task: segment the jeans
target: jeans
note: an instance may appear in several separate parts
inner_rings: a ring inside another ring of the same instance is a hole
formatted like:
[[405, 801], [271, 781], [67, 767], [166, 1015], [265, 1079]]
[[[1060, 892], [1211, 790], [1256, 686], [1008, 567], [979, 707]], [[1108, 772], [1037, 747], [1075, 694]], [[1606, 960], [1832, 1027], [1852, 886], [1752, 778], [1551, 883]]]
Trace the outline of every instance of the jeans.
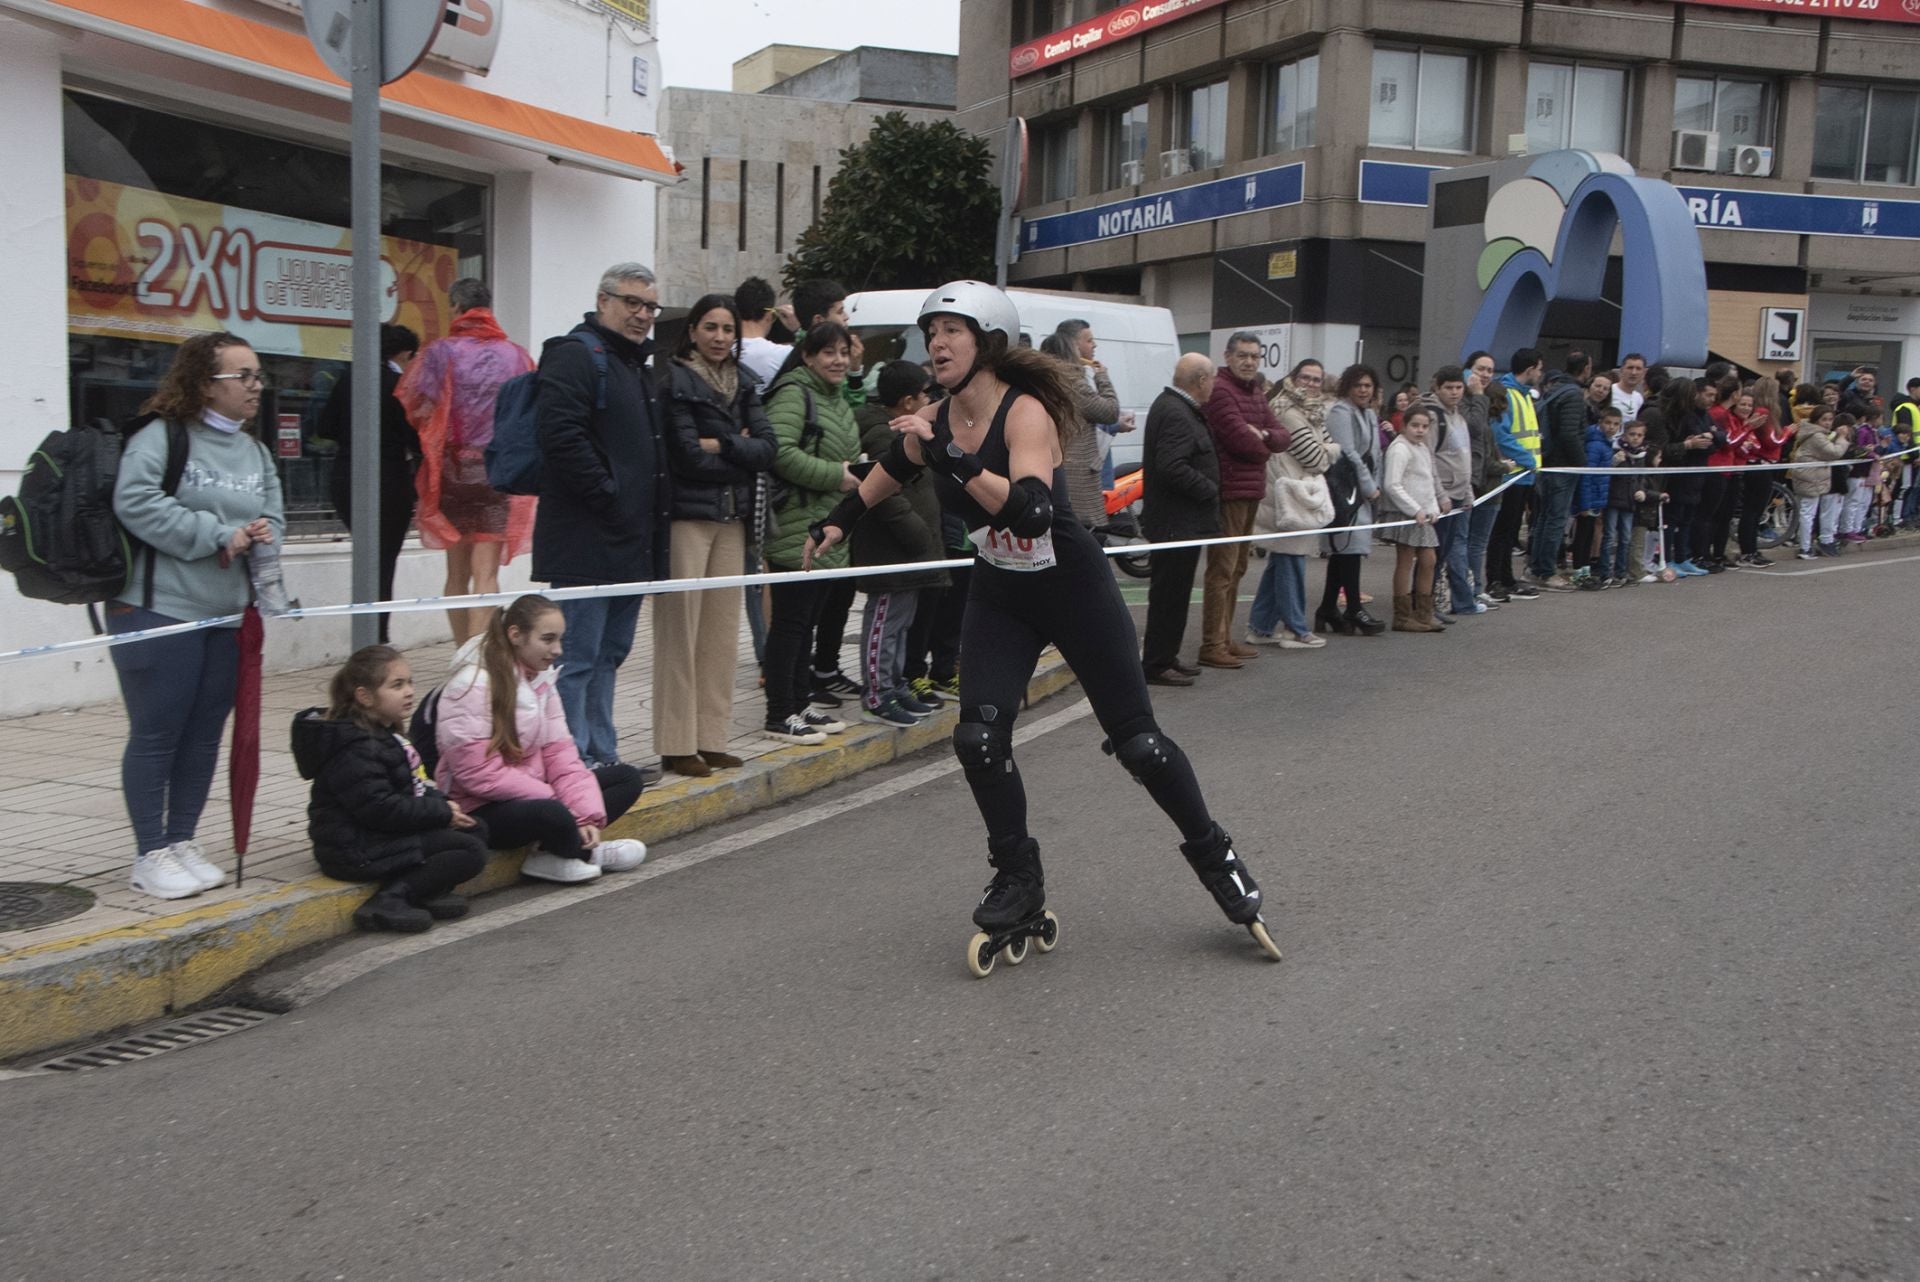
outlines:
[[1489, 585], [1486, 563], [1488, 548], [1494, 526], [1500, 512], [1500, 503], [1476, 500], [1469, 519], [1468, 550], [1468, 565], [1476, 592], [1484, 592]]
[[1558, 560], [1565, 537], [1572, 502], [1579, 478], [1571, 475], [1557, 474], [1543, 474], [1536, 479], [1535, 488], [1539, 503], [1529, 554], [1529, 571], [1537, 579], [1552, 578], [1557, 572]]
[[1599, 573], [1604, 580], [1625, 577], [1632, 541], [1635, 537], [1634, 508], [1622, 508], [1609, 508], [1603, 513], [1604, 531]]
[[632, 649], [643, 597], [637, 595], [564, 601], [558, 604], [566, 624], [562, 666], [555, 688], [580, 755], [590, 767], [618, 763], [617, 732], [613, 719], [613, 700], [616, 672]]
[[[756, 665], [763, 665], [767, 631], [764, 606], [764, 585], [750, 585], [743, 588], [746, 612]], [[759, 574], [764, 568], [758, 547], [750, 542], [746, 548], [743, 571], [748, 574]]]
[[1249, 629], [1255, 633], [1272, 634], [1281, 624], [1297, 636], [1305, 636], [1312, 630], [1307, 614], [1305, 592], [1305, 556], [1270, 552], [1249, 613]]
[[[136, 840], [136, 856], [194, 838], [216, 768], [222, 731], [236, 698], [239, 630], [231, 628], [208, 629], [116, 646], [110, 652], [128, 714], [129, 734], [122, 761], [123, 795]], [[111, 602], [106, 608], [107, 632], [116, 635], [183, 622], [139, 607]]]
[[[1476, 593], [1470, 567], [1470, 515], [1465, 507], [1457, 507], [1437, 522], [1438, 552], [1433, 596], [1438, 600], [1450, 600], [1453, 611], [1472, 610]], [[1443, 571], [1449, 587], [1449, 597], [1443, 598], [1439, 588]]]

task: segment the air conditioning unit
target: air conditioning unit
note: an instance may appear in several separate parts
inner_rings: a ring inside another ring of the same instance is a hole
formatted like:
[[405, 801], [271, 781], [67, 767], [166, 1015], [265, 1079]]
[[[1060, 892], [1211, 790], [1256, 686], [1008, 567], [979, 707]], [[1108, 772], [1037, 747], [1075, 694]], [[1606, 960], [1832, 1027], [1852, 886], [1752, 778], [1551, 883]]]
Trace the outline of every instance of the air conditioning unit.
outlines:
[[1160, 160], [1161, 177], [1173, 177], [1186, 174], [1192, 171], [1193, 167], [1191, 150], [1187, 148], [1178, 148], [1160, 153]]
[[1718, 131], [1674, 130], [1673, 141], [1672, 166], [1674, 170], [1713, 171], [1718, 169], [1721, 151]]
[[1731, 173], [1742, 176], [1771, 177], [1774, 165], [1774, 148], [1754, 145], [1740, 145], [1733, 148]]
[[1138, 185], [1146, 180], [1144, 161], [1136, 159], [1122, 162], [1120, 169], [1120, 185], [1127, 186]]

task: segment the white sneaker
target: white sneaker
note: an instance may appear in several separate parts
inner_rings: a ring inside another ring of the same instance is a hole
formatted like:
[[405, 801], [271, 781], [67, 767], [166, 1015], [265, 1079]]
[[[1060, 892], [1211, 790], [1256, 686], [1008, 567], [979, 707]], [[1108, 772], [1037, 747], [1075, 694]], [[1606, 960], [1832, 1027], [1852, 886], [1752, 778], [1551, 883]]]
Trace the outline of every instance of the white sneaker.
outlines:
[[199, 895], [203, 889], [201, 879], [180, 862], [173, 847], [166, 847], [135, 857], [129, 885], [133, 890], [158, 898], [172, 900]]
[[563, 884], [575, 884], [593, 881], [601, 876], [602, 868], [583, 859], [559, 856], [537, 850], [526, 857], [521, 870], [523, 875], [537, 879]]
[[1654, 583], [1659, 581], [1659, 576], [1653, 573], [1649, 573], [1641, 577], [1636, 581], [1641, 584], [1647, 584]]
[[826, 742], [826, 734], [810, 727], [800, 714], [794, 714], [781, 721], [770, 720], [763, 726], [763, 735], [781, 742], [804, 745], [818, 745]]
[[228, 874], [207, 860], [203, 848], [195, 841], [190, 839], [175, 844], [170, 848], [178, 863], [197, 879], [202, 890], [211, 890], [228, 882]]
[[590, 862], [603, 872], [625, 872], [640, 866], [647, 854], [647, 846], [635, 838], [599, 842], [590, 853]]
[[1312, 632], [1300, 635], [1289, 632], [1276, 633], [1276, 643], [1283, 649], [1311, 649], [1324, 647], [1327, 643], [1324, 638]]
[[814, 708], [810, 708], [801, 714], [801, 718], [810, 730], [827, 735], [841, 734], [849, 727], [846, 723], [826, 712]]
[[1283, 646], [1287, 643], [1282, 640], [1282, 634], [1275, 632], [1262, 632], [1250, 630], [1245, 634], [1245, 643], [1249, 645]]

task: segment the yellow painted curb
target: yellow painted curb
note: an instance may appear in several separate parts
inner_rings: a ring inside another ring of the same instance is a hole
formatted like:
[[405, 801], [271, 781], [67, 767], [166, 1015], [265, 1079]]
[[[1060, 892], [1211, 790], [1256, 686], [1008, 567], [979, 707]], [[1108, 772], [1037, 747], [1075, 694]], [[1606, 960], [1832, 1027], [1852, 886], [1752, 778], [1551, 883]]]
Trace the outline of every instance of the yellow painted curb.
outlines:
[[[286, 953], [352, 932], [352, 913], [370, 893], [370, 887], [315, 877], [134, 924], [24, 947], [0, 956], [0, 1062], [158, 1019], [206, 1000]], [[782, 749], [712, 780], [678, 781], [653, 789], [608, 833], [655, 842], [742, 816], [945, 742], [958, 715], [953, 710], [904, 731], [861, 724], [817, 747]], [[519, 881], [522, 852], [501, 852], [462, 890], [470, 895], [501, 889]], [[1049, 651], [1028, 687], [1027, 702], [1036, 703], [1074, 683], [1073, 673], [1057, 655]]]

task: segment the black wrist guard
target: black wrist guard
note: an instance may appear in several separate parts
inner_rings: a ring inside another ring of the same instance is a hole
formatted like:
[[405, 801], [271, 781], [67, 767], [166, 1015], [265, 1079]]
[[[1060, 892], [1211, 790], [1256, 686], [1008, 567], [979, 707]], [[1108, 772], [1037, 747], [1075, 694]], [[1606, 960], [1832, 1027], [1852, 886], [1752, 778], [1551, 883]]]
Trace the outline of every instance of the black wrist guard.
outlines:
[[929, 467], [963, 485], [986, 470], [984, 465], [976, 455], [962, 449], [950, 438], [943, 443], [931, 442], [925, 452]]
[[844, 540], [868, 509], [857, 487], [846, 494], [825, 518], [808, 526], [808, 533], [816, 543], [823, 541], [825, 528], [834, 525], [841, 530]]

